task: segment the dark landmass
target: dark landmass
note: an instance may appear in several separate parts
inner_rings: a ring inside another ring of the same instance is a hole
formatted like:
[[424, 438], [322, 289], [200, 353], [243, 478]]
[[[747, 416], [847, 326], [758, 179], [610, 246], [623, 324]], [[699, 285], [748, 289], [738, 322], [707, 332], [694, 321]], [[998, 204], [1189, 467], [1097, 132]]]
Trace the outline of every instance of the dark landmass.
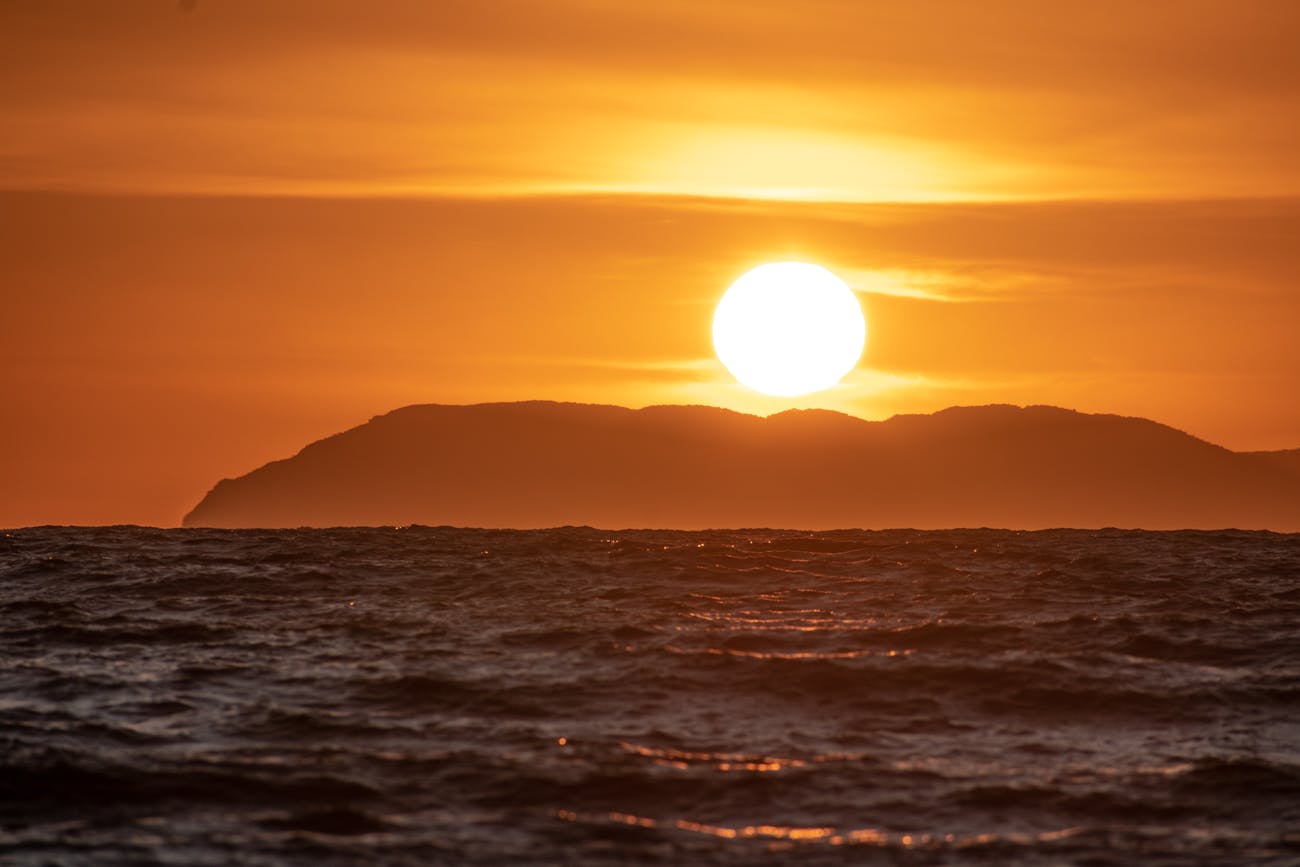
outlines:
[[526, 402], [462, 406], [420, 405], [398, 409], [233, 480], [221, 480], [183, 521], [187, 527], [281, 527], [421, 524], [524, 528], [559, 526], [698, 528], [1068, 527], [1217, 528], [1300, 530], [1300, 451], [1236, 453], [1147, 419], [1081, 413], [1048, 406], [961, 407], [873, 422], [824, 410], [790, 411], [764, 418], [703, 406], [661, 406], [635, 410], [613, 406]]
[[1247, 453], [1287, 472], [1300, 475], [1300, 448], [1287, 450], [1251, 452]]

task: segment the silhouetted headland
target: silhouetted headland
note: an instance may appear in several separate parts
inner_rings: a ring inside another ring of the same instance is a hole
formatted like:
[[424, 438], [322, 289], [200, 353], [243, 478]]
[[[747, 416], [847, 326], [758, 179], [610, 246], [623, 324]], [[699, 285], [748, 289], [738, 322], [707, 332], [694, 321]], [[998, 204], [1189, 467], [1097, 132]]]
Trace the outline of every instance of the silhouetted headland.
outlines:
[[220, 481], [184, 519], [185, 526], [272, 527], [422, 524], [522, 528], [575, 525], [623, 528], [784, 527], [814, 529], [849, 527], [1088, 527], [1300, 529], [1300, 452], [1235, 453], [1154, 421], [1041, 406], [954, 407], [929, 415], [902, 415], [877, 423], [826, 410], [787, 411], [765, 418], [704, 406], [658, 406], [641, 409], [546, 402], [408, 406], [309, 445], [292, 458], [272, 462], [242, 477]]

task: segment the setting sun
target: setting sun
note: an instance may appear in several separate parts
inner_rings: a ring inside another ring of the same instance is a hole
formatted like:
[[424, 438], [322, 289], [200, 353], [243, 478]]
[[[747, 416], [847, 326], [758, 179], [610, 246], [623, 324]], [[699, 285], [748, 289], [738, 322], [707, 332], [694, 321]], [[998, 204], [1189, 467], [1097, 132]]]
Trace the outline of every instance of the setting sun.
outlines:
[[713, 323], [713, 342], [719, 358], [740, 383], [762, 393], [775, 396], [796, 396], [826, 389], [838, 383], [858, 362], [865, 344], [866, 324], [856, 296], [844, 282], [821, 266], [796, 262], [764, 264], [742, 275], [725, 293], [716, 310]]

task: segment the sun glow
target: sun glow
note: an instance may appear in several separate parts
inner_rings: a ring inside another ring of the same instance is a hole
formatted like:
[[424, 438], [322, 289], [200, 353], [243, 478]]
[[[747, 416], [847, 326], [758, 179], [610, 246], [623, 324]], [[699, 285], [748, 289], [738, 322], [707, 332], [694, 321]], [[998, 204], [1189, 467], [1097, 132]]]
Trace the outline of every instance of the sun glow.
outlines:
[[790, 397], [822, 390], [837, 384], [857, 363], [865, 346], [866, 326], [860, 305], [852, 290], [831, 272], [817, 265], [795, 262], [764, 264], [744, 274], [727, 290], [716, 309], [713, 324], [713, 341], [718, 358], [742, 384], [767, 395]]

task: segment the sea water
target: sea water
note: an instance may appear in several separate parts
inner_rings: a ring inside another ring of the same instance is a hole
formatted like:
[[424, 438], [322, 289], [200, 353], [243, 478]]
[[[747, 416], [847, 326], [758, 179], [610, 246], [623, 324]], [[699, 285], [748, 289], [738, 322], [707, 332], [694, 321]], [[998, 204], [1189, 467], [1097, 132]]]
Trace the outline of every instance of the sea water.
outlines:
[[1300, 536], [1250, 532], [1000, 531], [609, 531], [581, 528], [520, 532], [421, 527], [283, 531], [35, 528], [0, 533], [0, 860], [7, 864], [361, 864], [1300, 864]]

